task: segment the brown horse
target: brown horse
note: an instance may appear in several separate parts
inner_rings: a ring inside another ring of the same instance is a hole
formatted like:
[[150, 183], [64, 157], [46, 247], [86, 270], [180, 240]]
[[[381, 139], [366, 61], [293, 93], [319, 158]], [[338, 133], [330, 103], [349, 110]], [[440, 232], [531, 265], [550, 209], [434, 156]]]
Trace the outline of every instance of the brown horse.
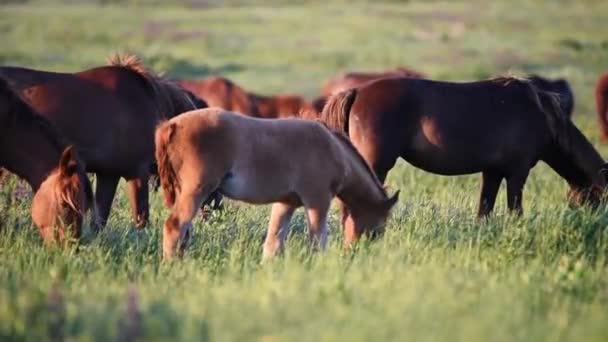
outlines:
[[189, 110], [196, 108], [190, 95], [177, 85], [161, 78], [146, 69], [136, 56], [116, 56], [108, 61], [110, 65], [75, 73], [55, 73], [15, 67], [0, 67], [0, 76], [6, 79], [28, 104], [53, 123], [66, 138], [77, 147], [88, 172], [96, 173], [97, 185], [95, 194], [102, 226], [106, 223], [119, 179], [123, 176], [128, 182], [128, 193], [132, 208], [132, 215], [138, 227], [143, 227], [148, 221], [148, 179], [154, 159], [154, 131], [158, 122]]
[[398, 157], [423, 170], [442, 175], [461, 175], [481, 172], [483, 178], [478, 215], [485, 216], [493, 209], [497, 192], [503, 178], [507, 181], [508, 208], [519, 212], [522, 210], [522, 190], [530, 170], [541, 159], [570, 184], [570, 199], [580, 199], [596, 203], [607, 182], [601, 172], [605, 162], [585, 137], [560, 109], [558, 100], [549, 93], [537, 89], [530, 81], [511, 78], [504, 78], [468, 83], [456, 83], [404, 78], [393, 78], [375, 81], [362, 87], [337, 94], [329, 100], [322, 114], [322, 119], [332, 127], [347, 131], [354, 144], [382, 182]]
[[255, 104], [257, 109], [257, 113], [256, 117], [267, 118], [285, 118], [295, 116], [302, 112], [310, 112], [315, 110], [312, 104], [302, 97], [298, 95], [286, 94], [282, 94], [271, 96], [249, 93], [250, 97]]
[[71, 146], [67, 146], [55, 129], [47, 120], [37, 114], [13, 92], [8, 83], [0, 78], [0, 165], [25, 180], [32, 188], [35, 193], [31, 207], [33, 221], [38, 228], [44, 241], [50, 243], [57, 240], [62, 241], [80, 237], [83, 218], [88, 209], [94, 209], [94, 204], [91, 186], [84, 171], [84, 167]]
[[555, 79], [551, 79], [543, 77], [538, 75], [532, 74], [528, 78], [537, 88], [544, 91], [551, 92], [555, 93], [559, 95], [559, 101], [561, 108], [562, 112], [566, 114], [568, 117], [572, 117], [574, 106], [574, 95], [572, 89], [569, 84], [567, 80], [561, 78]]
[[257, 108], [254, 102], [250, 97], [245, 90], [230, 80], [216, 76], [203, 79], [195, 80], [176, 80], [177, 83], [197, 96], [205, 100], [210, 107], [217, 107], [251, 116], [258, 116]]
[[600, 124], [601, 136], [603, 142], [608, 142], [608, 73], [604, 73], [599, 79], [596, 86], [595, 93], [596, 105], [599, 124]]
[[425, 75], [417, 71], [404, 67], [398, 67], [398, 68], [381, 72], [348, 72], [337, 75], [326, 82], [321, 91], [321, 97], [326, 98], [334, 94], [353, 88], [359, 87], [371, 81], [377, 80], [382, 78], [393, 77], [421, 78], [425, 78]]
[[345, 245], [349, 245], [364, 233], [374, 235], [381, 232], [388, 213], [398, 198], [398, 193], [389, 198], [377, 178], [344, 134], [333, 132], [319, 122], [296, 119], [277, 119], [271, 120], [252, 118], [215, 108], [186, 113], [161, 124], [156, 131], [156, 154], [166, 205], [172, 208], [172, 213], [165, 223], [163, 234], [163, 250], [165, 258], [171, 258], [181, 242], [179, 249], [180, 256], [189, 238], [190, 223], [198, 207], [213, 192], [218, 190], [227, 197], [254, 204], [273, 203], [271, 217], [264, 247], [264, 259], [271, 258], [281, 248], [288, 233], [290, 219], [295, 209], [301, 206], [306, 208], [311, 243], [323, 249], [326, 244], [327, 215], [331, 200], [336, 195], [352, 213], [344, 219]]

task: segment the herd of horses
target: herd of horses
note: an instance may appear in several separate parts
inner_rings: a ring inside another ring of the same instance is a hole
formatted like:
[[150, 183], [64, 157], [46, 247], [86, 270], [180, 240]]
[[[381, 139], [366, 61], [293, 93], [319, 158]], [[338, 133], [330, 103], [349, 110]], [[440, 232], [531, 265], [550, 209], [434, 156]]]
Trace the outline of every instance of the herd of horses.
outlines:
[[[483, 174], [478, 214], [482, 218], [492, 212], [501, 181], [506, 180], [508, 209], [521, 214], [523, 189], [531, 168], [543, 160], [570, 185], [567, 199], [573, 204], [595, 206], [602, 200], [607, 184], [605, 161], [571, 120], [575, 97], [566, 79], [551, 80], [534, 74], [526, 78], [502, 77], [473, 82], [447, 82], [428, 79], [424, 74], [404, 67], [382, 72], [349, 72], [328, 80], [319, 97], [310, 102], [298, 94], [263, 95], [249, 92], [226, 78], [174, 79], [163, 77], [146, 68], [136, 55], [110, 57], [106, 65], [75, 73], [60, 73], [16, 67], [0, 67], [0, 166], [24, 179], [33, 188], [32, 219], [46, 243], [80, 238], [85, 213], [92, 212], [92, 228], [97, 232], [106, 225], [120, 177], [127, 181], [131, 213], [136, 227], [146, 227], [149, 215], [148, 195], [150, 178], [157, 174], [167, 206], [172, 210], [163, 227], [163, 254], [166, 259], [182, 254], [190, 238], [191, 222], [199, 209], [213, 200], [217, 209], [223, 196], [253, 204], [273, 204], [263, 251], [264, 259], [272, 258], [283, 247], [293, 212], [299, 207], [305, 207], [311, 246], [324, 250], [327, 240], [327, 220], [330, 204], [335, 197], [341, 208], [345, 247], [351, 245], [363, 235], [373, 238], [381, 235], [390, 210], [398, 200], [399, 190], [390, 196], [382, 183], [399, 156], [414, 166], [437, 175]], [[608, 142], [608, 73], [599, 80], [596, 95], [602, 139]], [[86, 173], [95, 173], [96, 185], [94, 192]]]

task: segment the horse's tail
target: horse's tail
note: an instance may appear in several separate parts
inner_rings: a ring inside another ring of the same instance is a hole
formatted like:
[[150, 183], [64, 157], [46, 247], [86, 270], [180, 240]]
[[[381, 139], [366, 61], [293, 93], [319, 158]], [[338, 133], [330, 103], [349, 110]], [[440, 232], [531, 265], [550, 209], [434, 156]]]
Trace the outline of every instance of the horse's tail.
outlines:
[[559, 145], [567, 151], [570, 145], [569, 130], [570, 120], [566, 113], [563, 112], [559, 94], [552, 92], [540, 90], [531, 82], [527, 81], [529, 95], [536, 105], [539, 110], [544, 114], [550, 131], [552, 136]]
[[348, 124], [350, 111], [357, 94], [357, 88], [352, 88], [333, 95], [328, 99], [324, 106], [320, 116], [321, 121], [323, 122], [332, 129], [348, 133]]
[[165, 121], [158, 126], [155, 133], [155, 155], [158, 168], [159, 177], [163, 192], [166, 207], [171, 207], [174, 205], [176, 197], [176, 191], [178, 191], [180, 187], [179, 180], [170, 158], [169, 153], [169, 149], [171, 141], [175, 133], [176, 128], [176, 124], [169, 121]]
[[597, 85], [595, 94], [596, 102], [597, 113], [601, 131], [601, 136], [604, 141], [608, 141], [608, 73], [600, 78]]

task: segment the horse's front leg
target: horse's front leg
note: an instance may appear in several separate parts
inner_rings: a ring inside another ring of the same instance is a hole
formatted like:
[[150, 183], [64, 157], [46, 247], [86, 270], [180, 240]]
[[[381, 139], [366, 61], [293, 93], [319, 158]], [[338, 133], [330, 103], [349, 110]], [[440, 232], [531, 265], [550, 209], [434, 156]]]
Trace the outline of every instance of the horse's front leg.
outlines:
[[204, 200], [214, 191], [217, 186], [206, 185], [202, 187], [192, 186], [182, 190], [178, 195], [171, 214], [164, 224], [163, 231], [163, 257], [167, 260], [172, 259], [177, 249], [178, 257], [182, 257], [186, 247], [190, 241], [191, 220], [193, 219]]
[[309, 244], [312, 249], [319, 249], [323, 252], [326, 248], [327, 244], [327, 218], [331, 199], [323, 199], [314, 204], [310, 204], [306, 206], [307, 216], [309, 228]]
[[96, 174], [96, 180], [95, 201], [96, 201], [99, 220], [98, 230], [106, 226], [113, 200], [120, 177], [118, 176], [110, 175]]
[[271, 215], [265, 240], [263, 250], [263, 262], [267, 261], [274, 257], [283, 247], [285, 241], [289, 233], [289, 224], [292, 216], [296, 208], [290, 205], [283, 203], [274, 203], [271, 210]]
[[135, 223], [135, 227], [139, 229], [143, 228], [147, 225], [149, 218], [149, 187], [148, 182], [150, 176], [147, 175], [134, 178], [128, 180], [128, 196], [131, 208], [131, 214]]
[[487, 216], [493, 210], [498, 190], [502, 181], [502, 177], [490, 172], [484, 171], [482, 174], [482, 181], [478, 212], [478, 218], [482, 218]]
[[509, 210], [513, 212], [518, 215], [522, 215], [523, 213], [522, 199], [523, 193], [523, 188], [526, 182], [527, 178], [529, 174], [529, 169], [521, 169], [507, 177], [507, 201]]

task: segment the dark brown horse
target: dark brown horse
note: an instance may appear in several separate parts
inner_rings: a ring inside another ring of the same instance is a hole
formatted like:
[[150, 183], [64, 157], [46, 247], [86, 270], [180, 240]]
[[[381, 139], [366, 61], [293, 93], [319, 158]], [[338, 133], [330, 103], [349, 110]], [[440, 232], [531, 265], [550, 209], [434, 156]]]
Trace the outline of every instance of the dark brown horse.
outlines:
[[595, 93], [596, 105], [599, 124], [600, 124], [601, 136], [603, 142], [608, 142], [608, 73], [604, 73], [599, 79], [596, 86]]
[[48, 243], [55, 241], [80, 237], [82, 221], [87, 210], [94, 209], [92, 189], [84, 170], [84, 166], [71, 146], [67, 146], [50, 122], [37, 114], [15, 94], [6, 81], [0, 79], [0, 165], [23, 179], [30, 185], [35, 193], [31, 207], [33, 222], [37, 225], [44, 241]]
[[492, 211], [499, 186], [504, 178], [507, 183], [508, 208], [518, 212], [522, 211], [522, 191], [530, 170], [541, 159], [570, 184], [570, 198], [597, 203], [607, 183], [601, 171], [604, 167], [604, 160], [585, 137], [560, 109], [560, 104], [552, 94], [537, 89], [532, 82], [513, 78], [504, 78], [468, 83], [457, 83], [405, 78], [392, 78], [375, 81], [364, 86], [335, 95], [327, 103], [321, 117], [330, 126], [347, 131], [354, 144], [383, 182], [399, 156], [420, 169], [442, 175], [461, 175], [481, 172], [483, 178], [478, 215], [483, 217]]
[[97, 186], [95, 195], [102, 226], [106, 223], [119, 179], [124, 177], [128, 183], [128, 193], [132, 208], [132, 215], [138, 227], [143, 227], [148, 219], [148, 179], [154, 159], [154, 134], [156, 123], [196, 107], [190, 95], [177, 85], [161, 78], [146, 69], [136, 56], [116, 56], [109, 61], [109, 65], [75, 73], [55, 73], [15, 67], [0, 67], [0, 77], [5, 78], [28, 104], [54, 124], [68, 141], [76, 145], [88, 171], [96, 174]]
[[245, 90], [230, 80], [222, 77], [215, 76], [203, 79], [191, 80], [182, 79], [175, 81], [180, 85], [191, 92], [198, 97], [204, 99], [210, 107], [217, 107], [251, 116], [258, 116], [257, 108], [254, 102], [250, 97]]
[[399, 67], [395, 69], [378, 72], [348, 72], [340, 74], [328, 80], [321, 90], [321, 97], [326, 98], [334, 94], [353, 88], [359, 87], [371, 81], [377, 80], [382, 78], [393, 77], [425, 78], [425, 75], [417, 71], [404, 67]]
[[255, 104], [257, 109], [257, 117], [264, 118], [283, 118], [295, 116], [302, 112], [306, 112], [315, 111], [311, 103], [299, 95], [287, 94], [281, 94], [272, 96], [249, 93], [249, 95]]
[[535, 86], [541, 90], [555, 93], [559, 95], [559, 100], [562, 111], [564, 113], [569, 117], [572, 117], [574, 106], [574, 95], [572, 89], [569, 84], [568, 81], [562, 78], [554, 79], [546, 78], [538, 75], [532, 74], [528, 78]]

